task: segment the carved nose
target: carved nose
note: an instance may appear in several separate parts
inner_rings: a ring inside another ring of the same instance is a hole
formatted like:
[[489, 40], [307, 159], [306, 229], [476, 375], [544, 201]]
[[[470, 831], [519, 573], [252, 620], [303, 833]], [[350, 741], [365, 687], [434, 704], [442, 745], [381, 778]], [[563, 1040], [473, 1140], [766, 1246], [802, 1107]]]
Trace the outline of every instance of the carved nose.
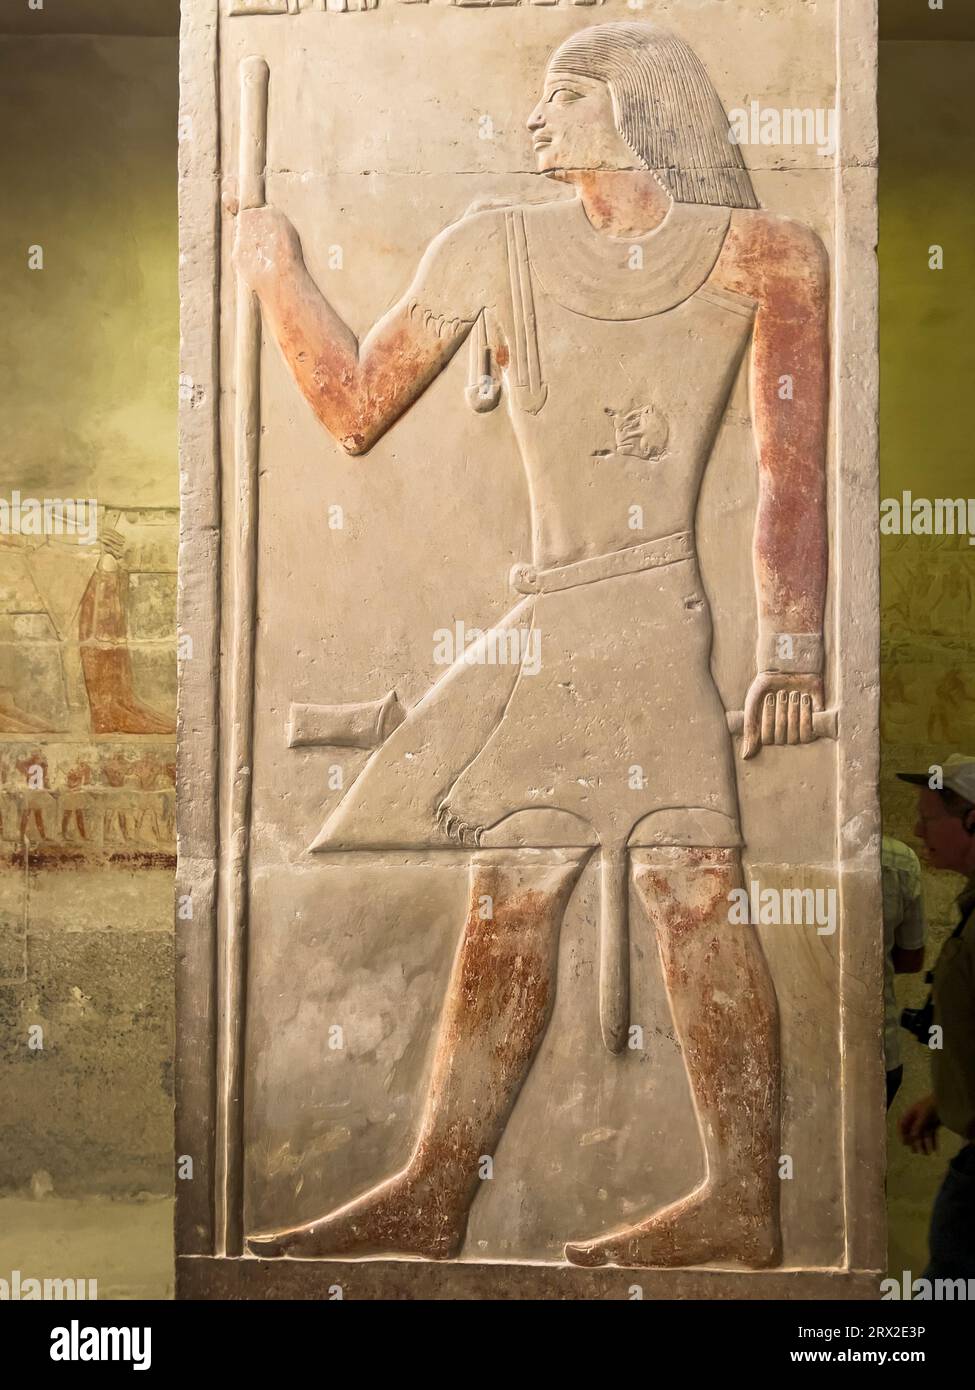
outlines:
[[533, 132], [541, 128], [544, 124], [544, 117], [538, 105], [530, 115], [527, 122], [527, 128], [529, 132]]

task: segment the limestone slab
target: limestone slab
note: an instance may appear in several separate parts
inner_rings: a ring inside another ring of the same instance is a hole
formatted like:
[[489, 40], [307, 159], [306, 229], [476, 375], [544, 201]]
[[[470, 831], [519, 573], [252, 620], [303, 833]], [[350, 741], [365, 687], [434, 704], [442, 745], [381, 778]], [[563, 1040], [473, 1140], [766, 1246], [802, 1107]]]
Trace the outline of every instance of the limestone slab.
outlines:
[[361, 1297], [615, 1297], [645, 1278], [649, 1297], [863, 1296], [883, 1264], [883, 1136], [877, 785], [875, 5], [676, 1], [640, 6], [247, 3], [183, 0], [181, 147], [182, 310], [180, 631], [193, 637], [180, 701], [179, 1151], [194, 1157], [194, 1183], [178, 1184], [180, 1288], [185, 1297], [308, 1297], [350, 1280]]

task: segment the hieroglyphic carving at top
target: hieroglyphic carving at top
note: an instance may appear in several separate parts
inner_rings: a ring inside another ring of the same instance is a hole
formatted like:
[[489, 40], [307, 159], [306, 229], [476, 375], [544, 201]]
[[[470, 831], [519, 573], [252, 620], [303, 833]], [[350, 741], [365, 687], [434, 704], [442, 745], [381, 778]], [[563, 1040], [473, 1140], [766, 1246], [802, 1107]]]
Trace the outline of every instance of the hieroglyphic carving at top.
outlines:
[[[294, 15], [308, 11], [339, 13], [363, 11], [377, 8], [381, 0], [228, 0], [228, 12], [229, 16], [280, 15]], [[576, 6], [592, 6], [604, 4], [604, 0], [394, 0], [395, 3], [412, 4], [444, 3], [459, 7], [472, 8], [515, 7], [524, 4], [538, 5], [549, 7], [565, 4]]]
[[254, 15], [279, 15], [299, 12], [299, 0], [228, 0], [228, 12], [231, 16]]

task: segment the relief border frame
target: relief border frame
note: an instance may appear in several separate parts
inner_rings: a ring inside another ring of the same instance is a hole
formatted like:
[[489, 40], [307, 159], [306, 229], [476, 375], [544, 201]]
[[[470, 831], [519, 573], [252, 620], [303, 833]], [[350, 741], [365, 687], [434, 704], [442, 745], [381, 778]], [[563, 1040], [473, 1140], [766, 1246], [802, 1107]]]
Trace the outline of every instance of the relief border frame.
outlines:
[[878, 436], [877, 98], [878, 0], [836, 0], [836, 66], [839, 139], [834, 178], [832, 413], [835, 430], [828, 485], [837, 490], [831, 565], [836, 578], [832, 615], [835, 701], [842, 709], [836, 771], [856, 769], [856, 776], [837, 777], [836, 821], [841, 910], [839, 1023], [843, 1081], [841, 1130], [845, 1250], [844, 1268], [741, 1272], [714, 1270], [587, 1270], [558, 1266], [378, 1261], [265, 1262], [231, 1253], [240, 1247], [240, 1176], [232, 1157], [217, 1152], [221, 1085], [226, 1086], [229, 1059], [217, 1056], [228, 1019], [228, 985], [219, 935], [219, 876], [229, 849], [220, 828], [227, 795], [221, 781], [221, 701], [227, 676], [221, 660], [222, 536], [219, 333], [221, 260], [220, 71], [221, 0], [181, 0], [179, 141], [180, 381], [200, 389], [179, 392], [180, 521], [178, 633], [193, 639], [192, 658], [180, 663], [177, 732], [177, 902], [192, 901], [192, 917], [176, 911], [176, 1156], [193, 1158], [193, 1179], [176, 1181], [177, 1298], [319, 1298], [338, 1277], [361, 1297], [625, 1298], [635, 1277], [652, 1297], [875, 1297], [886, 1261], [885, 1135], [882, 1031], [883, 936], [854, 931], [856, 922], [880, 921]]

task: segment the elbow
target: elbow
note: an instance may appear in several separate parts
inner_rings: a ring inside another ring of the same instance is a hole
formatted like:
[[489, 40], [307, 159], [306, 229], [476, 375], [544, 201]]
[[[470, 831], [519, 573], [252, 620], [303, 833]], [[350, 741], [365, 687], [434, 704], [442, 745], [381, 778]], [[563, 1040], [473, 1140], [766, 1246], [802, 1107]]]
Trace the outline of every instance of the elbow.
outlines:
[[345, 453], [353, 458], [367, 453], [373, 442], [361, 433], [352, 432], [338, 438], [338, 442]]
[[367, 452], [375, 442], [380, 432], [374, 428], [370, 428], [358, 411], [343, 411], [337, 414], [333, 407], [328, 410], [317, 410], [318, 418], [346, 454], [355, 458]]
[[357, 403], [341, 412], [338, 419], [333, 415], [330, 425], [334, 437], [344, 452], [351, 457], [358, 457], [368, 452], [383, 432], [381, 424], [372, 410]]
[[384, 432], [385, 424], [369, 403], [358, 399], [356, 393], [318, 390], [308, 395], [309, 403], [317, 420], [347, 455], [356, 457], [368, 452]]

